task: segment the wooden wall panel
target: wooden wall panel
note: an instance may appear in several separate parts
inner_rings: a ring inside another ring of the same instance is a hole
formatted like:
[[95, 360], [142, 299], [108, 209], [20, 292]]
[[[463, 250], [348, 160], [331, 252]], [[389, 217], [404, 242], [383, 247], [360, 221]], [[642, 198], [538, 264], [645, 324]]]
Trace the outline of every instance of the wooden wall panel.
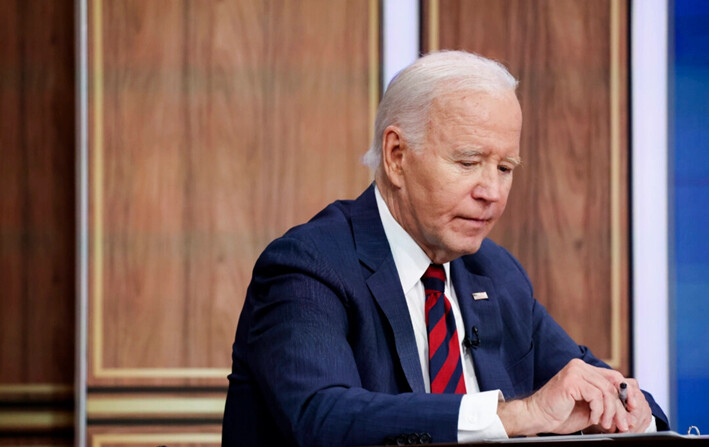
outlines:
[[11, 384], [69, 384], [73, 383], [75, 259], [74, 141], [73, 6], [70, 0], [34, 4], [19, 2], [2, 2], [0, 13], [0, 117], [0, 290], [0, 312], [3, 317], [0, 327], [0, 386]]
[[336, 198], [355, 197], [369, 182], [367, 170], [358, 163], [369, 142], [372, 101], [377, 98], [370, 79], [379, 74], [371, 55], [371, 29], [377, 29], [377, 2], [255, 0], [231, 2], [95, 0], [90, 3], [91, 142], [90, 147], [91, 260], [89, 385], [132, 385], [178, 384], [225, 385], [235, 327], [255, 259], [270, 241]]
[[41, 442], [22, 436], [22, 432], [46, 432], [43, 439], [62, 438], [65, 445], [71, 442], [74, 365], [75, 243], [74, 155], [75, 151], [73, 5], [72, 0], [59, 0], [50, 2], [0, 1], [0, 438], [17, 445]]
[[74, 321], [75, 289], [75, 209], [74, 166], [75, 157], [73, 2], [69, 0], [47, 2], [0, 1], [0, 445], [72, 445], [73, 439]]
[[521, 82], [518, 91], [524, 117], [521, 152], [525, 167], [515, 172], [515, 181], [506, 212], [491, 237], [512, 251], [526, 268], [535, 287], [536, 296], [578, 342], [590, 346], [596, 355], [628, 372], [628, 291], [627, 152], [627, 5], [624, 1], [548, 0], [431, 0], [424, 4], [424, 41], [428, 48], [461, 49], [476, 52], [503, 62]]

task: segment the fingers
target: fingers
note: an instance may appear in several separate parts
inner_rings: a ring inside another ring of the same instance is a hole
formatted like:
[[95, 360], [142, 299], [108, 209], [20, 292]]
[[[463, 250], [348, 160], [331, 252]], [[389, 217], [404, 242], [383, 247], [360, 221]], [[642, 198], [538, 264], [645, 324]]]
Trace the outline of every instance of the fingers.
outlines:
[[605, 368], [595, 367], [598, 371], [598, 373], [605, 377], [608, 381], [612, 383], [617, 390], [622, 382], [630, 383], [628, 381], [634, 381], [637, 387], [637, 382], [633, 379], [626, 379], [620, 372]]
[[629, 424], [628, 419], [628, 414], [625, 409], [622, 402], [618, 397], [616, 389], [612, 385], [610, 389], [606, 389], [603, 395], [604, 403], [604, 412], [599, 425], [607, 432], [612, 432], [619, 431], [624, 432], [628, 431]]
[[612, 430], [613, 427], [609, 427], [609, 431], [614, 432], [614, 431], [623, 432], [628, 432], [630, 425], [629, 415], [622, 403], [619, 399], [615, 399], [616, 411], [614, 419], [614, 425], [616, 430]]
[[581, 360], [575, 359], [568, 363], [559, 373], [562, 392], [567, 392], [575, 402], [584, 402], [583, 407], [576, 406], [569, 418], [578, 417], [579, 407], [587, 412], [587, 425], [579, 428], [582, 429], [589, 425], [598, 425], [606, 431], [617, 425], [627, 428], [627, 420], [624, 414], [618, 412], [618, 394], [613, 382], [609, 380], [601, 369], [587, 364]]
[[616, 426], [621, 430], [627, 431], [628, 427], [627, 415], [618, 398], [618, 393], [615, 383], [623, 377], [617, 373], [609, 371], [616, 374], [608, 374], [607, 370], [590, 365], [580, 360], [573, 360], [562, 370], [567, 378], [567, 385], [578, 392], [573, 394], [574, 400], [587, 402], [589, 413], [589, 425], [597, 424], [605, 431], [614, 430]]
[[[596, 404], [596, 408], [600, 408], [602, 412], [597, 422], [606, 432], [612, 430], [616, 427], [622, 431], [627, 431], [628, 425], [627, 414], [618, 397], [618, 389], [617, 385], [623, 380], [623, 376], [619, 373], [615, 371], [597, 367], [578, 361], [581, 363], [574, 366], [582, 369], [584, 379], [593, 387], [599, 391], [597, 394], [599, 400]], [[594, 407], [591, 408], [594, 415]]]
[[[627, 395], [625, 406], [621, 405], [622, 409], [617, 409], [614, 418], [614, 422], [615, 428], [610, 427], [611, 431], [617, 430], [621, 432], [643, 432], [649, 425], [652, 419], [652, 412], [643, 394], [636, 379], [623, 377], [619, 372], [611, 370], [600, 368], [599, 373], [612, 383], [619, 391], [621, 383], [626, 383]], [[604, 430], [609, 430], [609, 427], [601, 424]], [[620, 398], [616, 400], [620, 403]]]
[[[560, 372], [532, 397], [532, 408], [542, 409], [540, 419], [545, 420], [545, 432], [566, 433], [585, 429], [594, 425], [599, 431], [610, 432], [644, 431], [651, 422], [651, 411], [635, 379], [627, 379], [619, 372], [590, 365], [578, 359], [573, 359]], [[619, 397], [620, 383], [627, 383], [627, 406], [624, 406]]]
[[615, 414], [610, 425], [597, 424], [589, 427], [582, 431], [586, 434], [605, 433], [628, 432], [631, 423], [629, 414], [624, 409], [621, 403], [619, 401], [615, 403], [616, 409]]
[[624, 380], [627, 384], [628, 393], [626, 402], [629, 411], [632, 409], [638, 408], [642, 403], [646, 403], [645, 397], [640, 389], [637, 380], [630, 378]]
[[649, 426], [652, 419], [652, 412], [645, 396], [640, 389], [636, 380], [634, 379], [626, 379], [628, 386], [627, 409], [629, 416], [629, 431], [634, 432], [644, 432], [647, 427]]
[[591, 425], [601, 424], [601, 420], [604, 414], [605, 403], [603, 393], [594, 387], [580, 386], [580, 396], [574, 396], [577, 401], [585, 401], [588, 405], [590, 411], [589, 418], [588, 418]]

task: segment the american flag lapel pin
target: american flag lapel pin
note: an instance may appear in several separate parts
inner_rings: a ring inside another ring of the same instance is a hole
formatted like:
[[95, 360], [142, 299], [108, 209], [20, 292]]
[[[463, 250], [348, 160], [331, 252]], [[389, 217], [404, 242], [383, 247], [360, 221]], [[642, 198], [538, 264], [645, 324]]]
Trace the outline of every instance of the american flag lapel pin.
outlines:
[[478, 300], [487, 300], [488, 298], [488, 296], [486, 292], [484, 291], [480, 292], [476, 292], [472, 294], [473, 299], [477, 301]]

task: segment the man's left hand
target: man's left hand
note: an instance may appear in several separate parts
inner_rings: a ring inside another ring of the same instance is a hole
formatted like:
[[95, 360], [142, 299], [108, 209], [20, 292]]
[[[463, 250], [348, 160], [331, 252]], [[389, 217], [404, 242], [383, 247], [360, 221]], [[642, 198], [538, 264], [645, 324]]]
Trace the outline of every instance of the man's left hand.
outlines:
[[[649, 405], [636, 380], [632, 378], [625, 378], [614, 370], [606, 370], [602, 372], [609, 380], [615, 384], [616, 388], [620, 390], [620, 384], [624, 382], [627, 384], [627, 397], [625, 409], [628, 413], [628, 432], [635, 433], [644, 433], [650, 425], [653, 416]], [[600, 425], [589, 428], [586, 432], [607, 433], [616, 432], [617, 428], [615, 426], [608, 430], [604, 430]]]

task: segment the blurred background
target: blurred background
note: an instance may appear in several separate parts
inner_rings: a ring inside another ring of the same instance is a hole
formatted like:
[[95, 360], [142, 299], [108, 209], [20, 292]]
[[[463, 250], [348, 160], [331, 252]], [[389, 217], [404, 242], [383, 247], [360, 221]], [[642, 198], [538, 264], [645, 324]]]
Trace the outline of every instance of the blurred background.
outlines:
[[506, 213], [491, 237], [512, 251], [527, 269], [539, 300], [575, 339], [626, 375], [637, 377], [670, 415], [673, 429], [683, 434], [691, 424], [709, 433], [709, 297], [709, 42], [709, 3], [697, 0], [0, 0], [0, 445], [219, 445], [231, 345], [253, 264], [267, 243], [336, 199], [356, 198], [372, 179], [360, 160], [369, 145], [377, 103], [389, 78], [420, 54], [439, 49], [466, 49], [500, 61], [520, 80], [518, 93], [525, 118], [521, 148], [524, 165], [517, 173]]

